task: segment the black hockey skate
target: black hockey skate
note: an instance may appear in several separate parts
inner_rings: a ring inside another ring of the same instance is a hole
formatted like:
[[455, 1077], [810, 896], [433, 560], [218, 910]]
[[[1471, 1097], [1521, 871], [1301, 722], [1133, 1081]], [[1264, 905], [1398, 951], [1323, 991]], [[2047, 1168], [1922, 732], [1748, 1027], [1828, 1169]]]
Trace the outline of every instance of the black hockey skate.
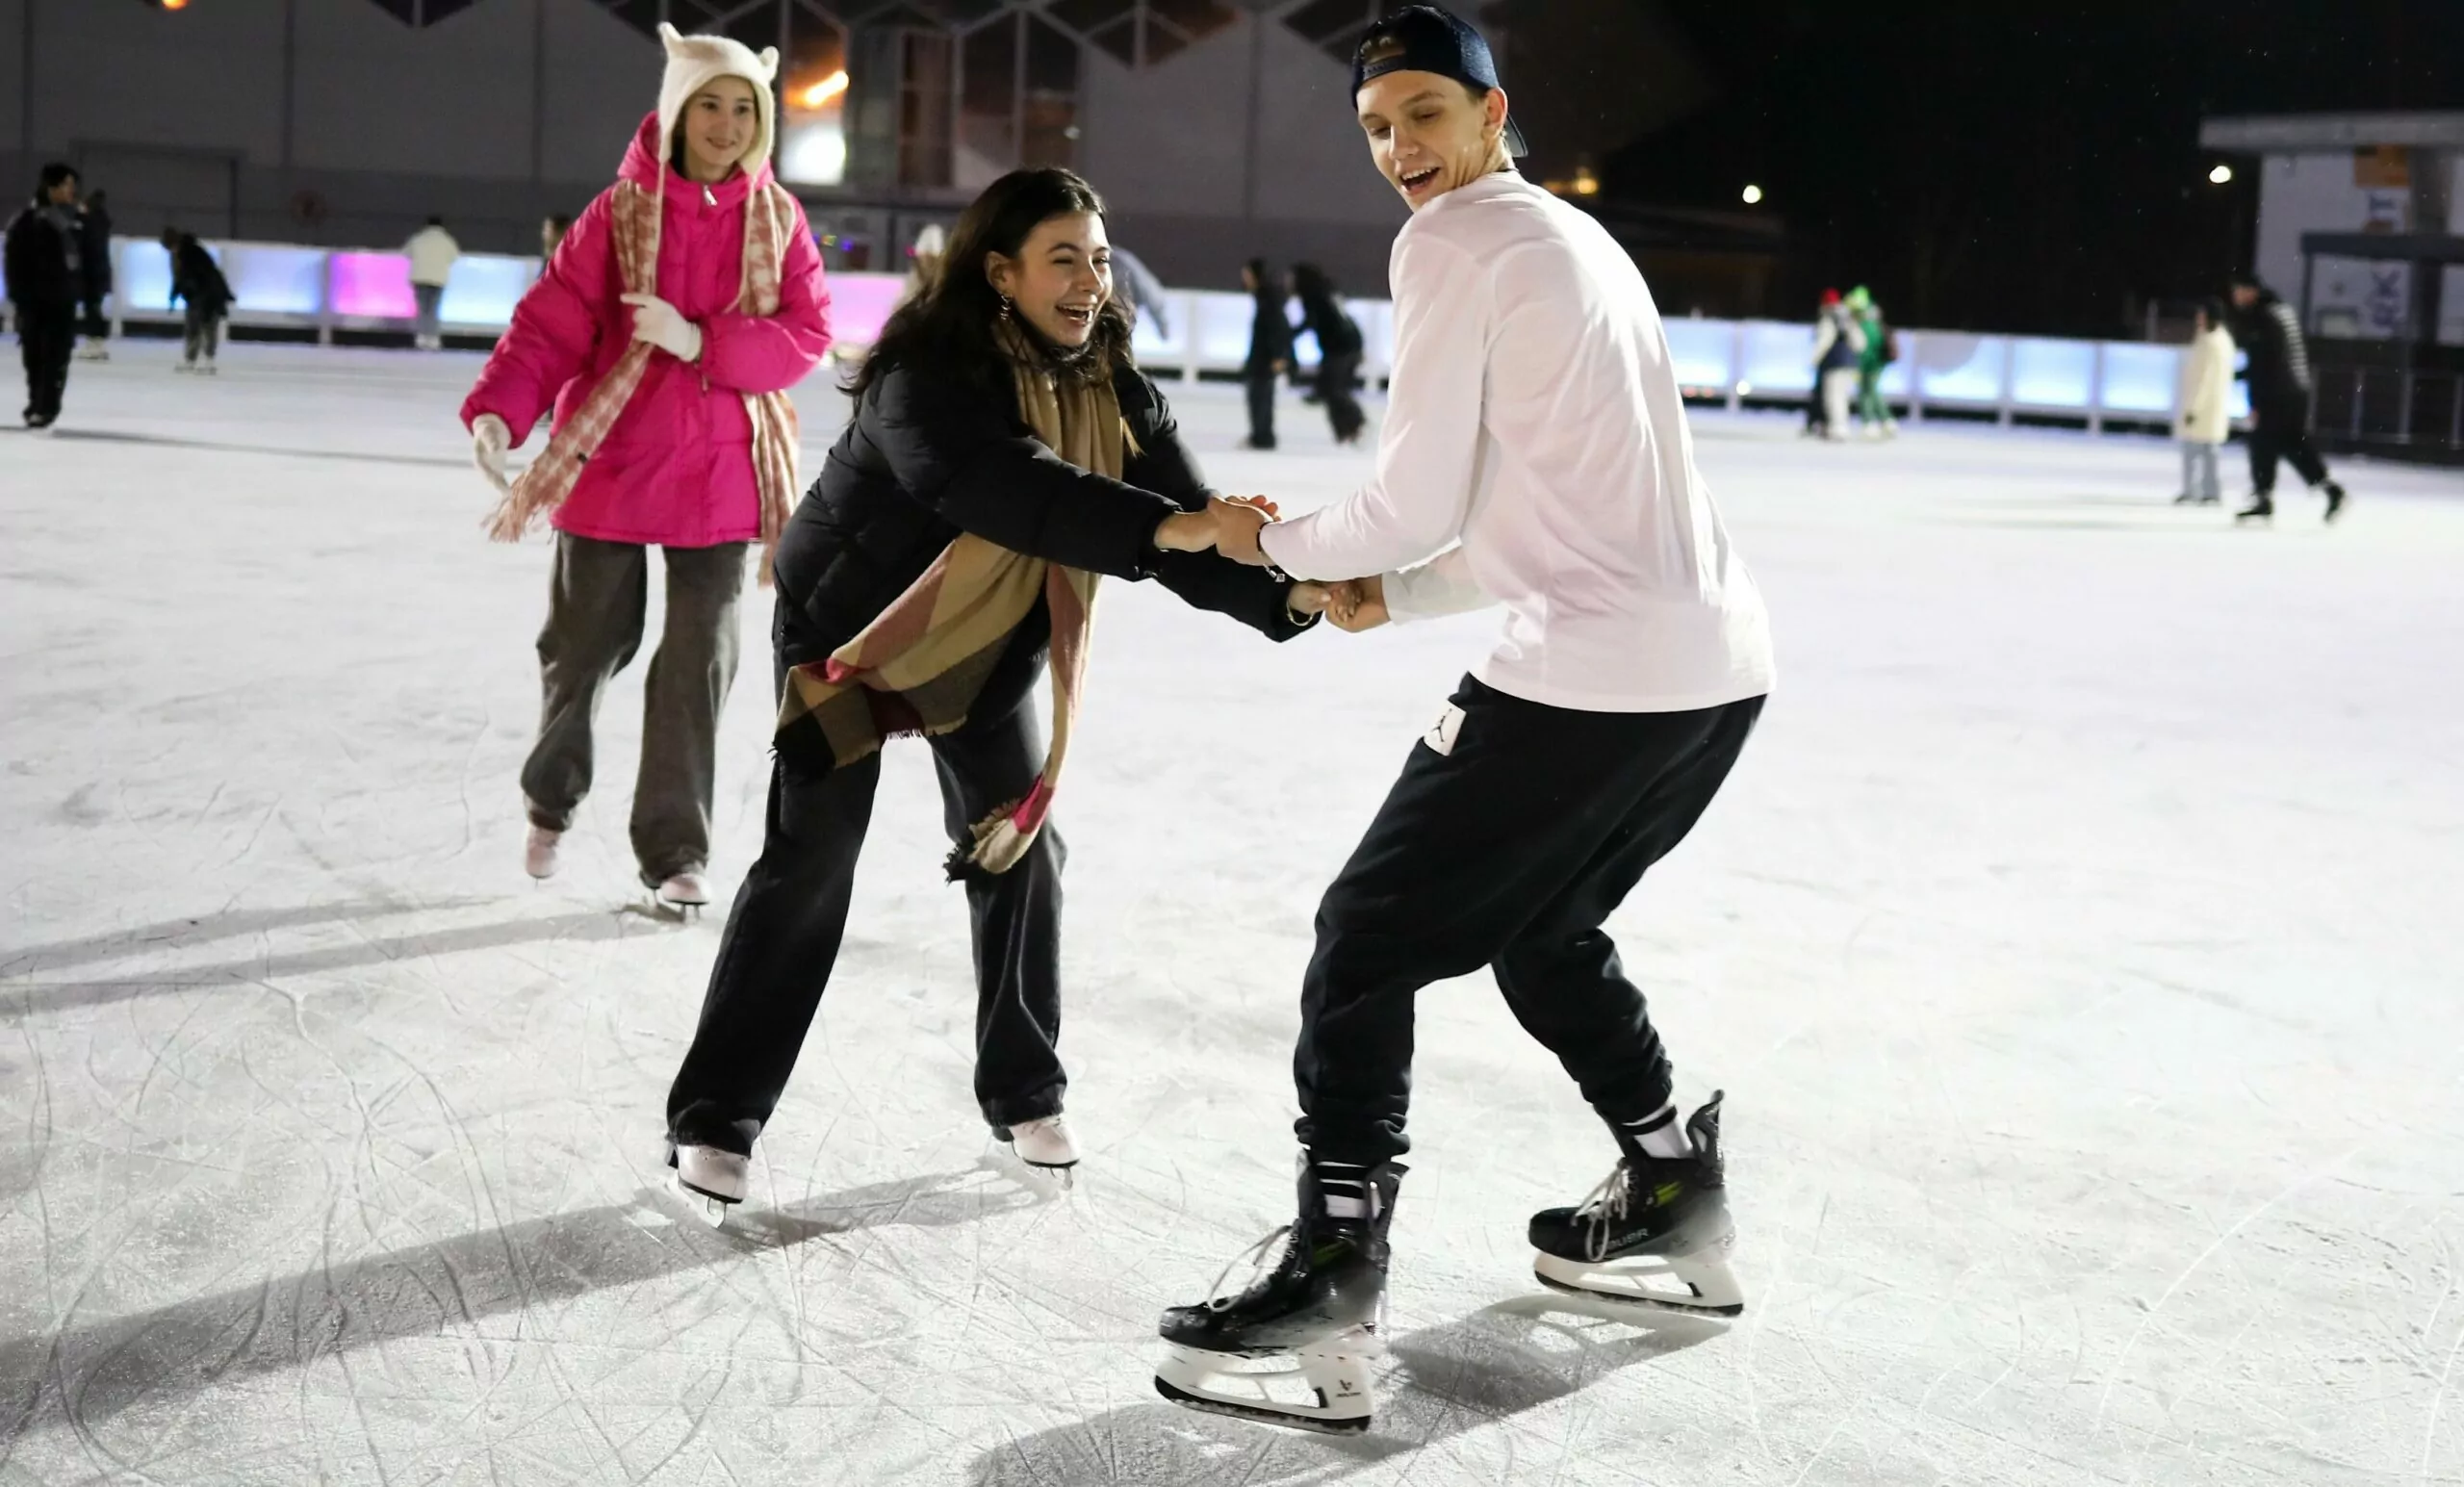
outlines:
[[[1262, 1273], [1242, 1294], [1166, 1311], [1159, 1331], [1168, 1346], [1154, 1378], [1159, 1395], [1190, 1408], [1329, 1433], [1358, 1433], [1369, 1428], [1373, 1402], [1367, 1371], [1380, 1349], [1389, 1251], [1387, 1236], [1403, 1167], [1390, 1161], [1372, 1168], [1304, 1165], [1299, 1180], [1299, 1214], [1293, 1226], [1275, 1231], [1225, 1268], [1224, 1276], [1244, 1259], [1257, 1259]], [[1277, 1240], [1285, 1245], [1268, 1269]]]
[[2271, 497], [2262, 494], [2253, 496], [2252, 504], [2236, 512], [2234, 518], [2236, 525], [2246, 522], [2262, 522], [2271, 520], [2275, 512]]
[[2347, 500], [2347, 491], [2338, 483], [2331, 480], [2324, 483], [2323, 488], [2327, 501], [2324, 517], [2325, 521], [2332, 524], [2338, 519]]
[[1616, 1169], [1578, 1207], [1547, 1209], [1531, 1217], [1528, 1233], [1535, 1254], [1535, 1277], [1559, 1292], [1698, 1316], [1735, 1317], [1744, 1310], [1742, 1294], [1726, 1261], [1735, 1234], [1725, 1199], [1719, 1123], [1723, 1092], [1716, 1092], [1686, 1123], [1695, 1151], [1685, 1158], [1654, 1158], [1621, 1134], [1622, 1158]]

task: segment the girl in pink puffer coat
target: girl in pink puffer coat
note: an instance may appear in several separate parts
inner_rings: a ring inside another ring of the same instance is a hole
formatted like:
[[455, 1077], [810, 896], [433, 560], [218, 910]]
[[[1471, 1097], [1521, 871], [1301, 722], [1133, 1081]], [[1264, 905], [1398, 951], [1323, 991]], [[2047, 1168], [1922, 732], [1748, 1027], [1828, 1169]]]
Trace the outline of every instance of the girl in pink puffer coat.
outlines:
[[[774, 49], [756, 54], [727, 38], [684, 37], [661, 26], [668, 60], [657, 113], [641, 125], [613, 187], [586, 208], [526, 295], [461, 411], [481, 467], [506, 495], [491, 530], [509, 541], [546, 515], [557, 532], [549, 619], [538, 639], [545, 695], [539, 735], [521, 775], [530, 827], [525, 864], [535, 879], [556, 871], [560, 839], [593, 781], [592, 722], [603, 688], [634, 655], [644, 628], [650, 546], [665, 550], [666, 627], [649, 669], [643, 743], [629, 828], [642, 880], [672, 909], [706, 904], [716, 725], [737, 663], [738, 603], [750, 543], [775, 544], [795, 495], [796, 424], [787, 392], [820, 362], [830, 344], [821, 261], [800, 205], [772, 179]], [[552, 405], [554, 437], [518, 480], [505, 481], [505, 451], [524, 441]]]

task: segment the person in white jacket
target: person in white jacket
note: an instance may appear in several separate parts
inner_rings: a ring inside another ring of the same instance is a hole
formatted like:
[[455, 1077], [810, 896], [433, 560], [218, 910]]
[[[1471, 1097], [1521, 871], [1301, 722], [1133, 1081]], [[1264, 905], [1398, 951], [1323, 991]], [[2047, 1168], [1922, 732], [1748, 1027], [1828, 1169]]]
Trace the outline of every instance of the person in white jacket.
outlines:
[[[1397, 356], [1374, 477], [1347, 500], [1286, 523], [1248, 518], [1220, 535], [1219, 551], [1299, 577], [1360, 580], [1365, 601], [1337, 617], [1347, 629], [1502, 605], [1503, 635], [1430, 727], [1319, 910], [1295, 1063], [1304, 1157], [1291, 1243], [1245, 1293], [1166, 1312], [1159, 1393], [1191, 1406], [1327, 1430], [1363, 1430], [1388, 1263], [1387, 1228], [1402, 1175], [1416, 996], [1427, 985], [1488, 968], [1524, 1028], [1555, 1054], [1605, 1124], [1621, 1160], [1585, 1203], [1534, 1214], [1527, 1231], [1545, 1283], [1612, 1300], [1733, 1316], [1743, 1301], [1723, 1258], [1732, 1239], [1718, 1140], [1718, 1095], [1681, 1121], [1669, 1059], [1603, 922], [1707, 809], [1753, 730], [1774, 679], [1766, 611], [1700, 475], [1664, 324], [1632, 259], [1596, 219], [1516, 173], [1520, 141], [1485, 39], [1436, 6], [1405, 5], [1372, 25], [1355, 52], [1352, 94], [1373, 161], [1414, 212], [1392, 250]], [[1257, 1363], [1285, 1356], [1307, 1392], [1264, 1387]]]
[[2194, 335], [2183, 363], [2175, 432], [2183, 456], [2183, 490], [2175, 499], [2175, 504], [2220, 504], [2221, 500], [2218, 452], [2231, 432], [2230, 393], [2233, 384], [2236, 347], [2220, 302], [2210, 299], [2199, 305]]
[[457, 242], [446, 228], [442, 217], [431, 217], [424, 227], [406, 242], [403, 250], [410, 260], [410, 279], [417, 309], [414, 345], [422, 350], [441, 349], [441, 302], [454, 265], [462, 254]]

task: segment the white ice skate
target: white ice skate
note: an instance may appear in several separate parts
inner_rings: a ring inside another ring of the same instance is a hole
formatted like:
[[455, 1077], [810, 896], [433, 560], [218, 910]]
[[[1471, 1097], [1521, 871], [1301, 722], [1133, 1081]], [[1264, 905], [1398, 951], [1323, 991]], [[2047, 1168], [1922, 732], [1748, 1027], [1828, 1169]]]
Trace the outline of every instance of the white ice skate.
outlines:
[[529, 827], [526, 841], [525, 871], [535, 880], [546, 880], [555, 875], [560, 865], [560, 847], [562, 832], [535, 825]]
[[174, 365], [173, 370], [176, 374], [193, 374], [197, 370], [196, 364], [192, 361], [184, 361]]
[[1032, 1168], [1065, 1180], [1079, 1159], [1064, 1115], [1056, 1115], [1009, 1126], [994, 1126], [995, 1139], [1011, 1145], [1018, 1159]]
[[744, 1201], [748, 1189], [749, 1158], [706, 1145], [679, 1144], [672, 1148], [671, 1163], [676, 1192], [697, 1216], [713, 1228], [723, 1227], [730, 1208]]
[[710, 891], [706, 875], [697, 868], [670, 875], [654, 890], [655, 901], [661, 909], [678, 913], [697, 912], [710, 902]]
[[1244, 1420], [1337, 1434], [1365, 1433], [1373, 1420], [1373, 1400], [1370, 1372], [1383, 1346], [1371, 1330], [1353, 1327], [1295, 1350], [1287, 1348], [1248, 1357], [1168, 1344], [1154, 1372], [1158, 1395], [1185, 1407]]

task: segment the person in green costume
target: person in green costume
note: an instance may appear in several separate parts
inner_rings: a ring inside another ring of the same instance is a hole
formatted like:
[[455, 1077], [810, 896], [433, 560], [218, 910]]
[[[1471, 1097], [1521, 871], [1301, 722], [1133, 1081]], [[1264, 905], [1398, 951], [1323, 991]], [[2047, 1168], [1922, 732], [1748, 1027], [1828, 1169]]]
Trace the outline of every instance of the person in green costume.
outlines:
[[1866, 288], [1859, 285], [1844, 300], [1864, 337], [1858, 368], [1860, 373], [1856, 414], [1867, 438], [1895, 438], [1898, 427], [1881, 392], [1880, 383], [1884, 369], [1896, 358], [1892, 338], [1881, 311]]

